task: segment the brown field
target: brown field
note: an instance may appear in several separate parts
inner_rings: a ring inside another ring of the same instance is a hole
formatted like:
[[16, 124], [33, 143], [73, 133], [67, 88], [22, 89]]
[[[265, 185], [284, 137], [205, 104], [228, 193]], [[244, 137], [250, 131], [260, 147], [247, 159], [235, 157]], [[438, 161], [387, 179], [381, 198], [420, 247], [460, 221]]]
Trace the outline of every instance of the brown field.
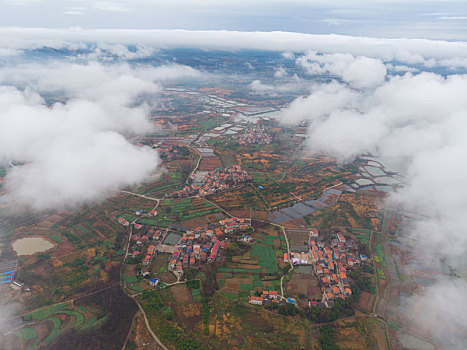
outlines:
[[294, 219], [280, 223], [283, 225], [286, 225], [287, 227], [300, 228], [307, 227], [310, 225], [302, 218], [296, 218], [298, 219]]
[[206, 221], [204, 218], [200, 217], [198, 218], [197, 218], [182, 222], [181, 225], [182, 225], [190, 229], [194, 229], [198, 227], [206, 225]]
[[375, 329], [379, 325], [369, 318], [360, 319], [360, 318], [347, 321], [338, 321], [336, 329], [336, 343], [341, 349], [368, 350], [380, 349], [378, 346], [378, 342], [375, 336]]
[[169, 288], [174, 298], [177, 303], [188, 303], [192, 301], [192, 296], [190, 290], [184, 284], [180, 284]]
[[213, 156], [215, 157], [203, 157], [200, 163], [199, 168], [200, 171], [209, 171], [217, 168], [222, 167], [222, 163], [220, 158], [217, 156]]
[[225, 288], [228, 289], [239, 290], [239, 285], [242, 284], [248, 284], [253, 282], [253, 278], [237, 278], [233, 277], [235, 278], [230, 278], [225, 280]]
[[254, 213], [254, 218], [260, 220], [268, 220], [268, 211], [262, 210], [255, 210]]
[[166, 273], [159, 273], [157, 276], [157, 278], [161, 280], [162, 282], [167, 283], [172, 283], [176, 281], [177, 279], [173, 274], [169, 272], [164, 272]]
[[367, 292], [361, 292], [360, 296], [360, 300], [358, 302], [358, 306], [359, 304], [362, 309], [367, 309], [367, 311], [370, 305], [369, 303], [371, 296], [371, 294]]
[[235, 209], [230, 212], [233, 216], [241, 218], [250, 218], [250, 210], [244, 209]]
[[157, 253], [155, 257], [150, 266], [149, 267], [150, 272], [157, 273], [161, 272], [160, 271], [161, 267], [166, 268], [167, 268], [168, 260], [170, 256], [170, 254], [164, 253]]
[[[309, 274], [301, 274], [293, 273], [292, 278], [287, 284], [286, 287], [288, 293], [297, 297], [300, 305], [306, 307], [309, 299], [315, 299], [313, 298], [321, 299], [322, 295], [317, 278], [313, 275]], [[305, 298], [299, 298], [299, 294], [305, 295]]]
[[251, 265], [251, 260], [249, 260], [250, 263], [248, 264], [239, 263], [231, 266], [234, 268], [238, 268], [249, 269], [256, 269], [260, 267], [259, 265], [252, 264]]
[[251, 207], [255, 209], [266, 209], [270, 206], [259, 196], [256, 190], [252, 189], [252, 186], [244, 185], [239, 188], [235, 188], [227, 192], [218, 193], [210, 196], [209, 199], [227, 210], [240, 209], [250, 208]]

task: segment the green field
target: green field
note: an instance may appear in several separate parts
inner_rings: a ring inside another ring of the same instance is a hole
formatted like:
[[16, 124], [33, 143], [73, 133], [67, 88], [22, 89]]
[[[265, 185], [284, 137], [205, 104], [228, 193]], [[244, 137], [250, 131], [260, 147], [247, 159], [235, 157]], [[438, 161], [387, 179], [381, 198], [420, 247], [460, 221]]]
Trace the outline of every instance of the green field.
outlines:
[[[31, 312], [23, 316], [25, 321], [34, 320], [39, 324], [45, 322], [50, 325], [47, 327], [50, 331], [41, 343], [47, 345], [51, 343], [60, 336], [64, 328], [68, 329], [70, 327], [78, 329], [88, 329], [102, 324], [106, 320], [106, 316], [98, 320], [95, 317], [87, 318], [85, 314], [89, 314], [89, 310], [83, 306], [76, 308], [70, 308], [70, 306], [65, 303], [59, 303], [48, 307]], [[22, 338], [27, 342], [37, 338], [38, 334], [34, 328], [26, 327], [15, 333], [17, 337]], [[58, 315], [66, 315], [70, 317], [71, 323], [62, 324], [62, 322]], [[36, 347], [39, 340], [36, 340], [36, 342], [28, 347], [32, 349]]]
[[258, 244], [254, 245], [251, 253], [251, 257], [258, 258], [258, 265], [264, 268], [266, 268], [268, 273], [273, 274], [279, 271], [274, 251], [271, 246], [264, 246]]
[[37, 337], [37, 332], [35, 329], [26, 327], [21, 329], [15, 334], [19, 337], [21, 337], [26, 341], [33, 339]]
[[242, 273], [260, 273], [264, 270], [261, 268], [253, 269], [235, 268], [231, 268], [221, 267], [217, 269], [217, 272], [223, 272]]
[[[384, 245], [382, 244], [376, 244], [375, 251], [375, 256], [374, 256], [376, 262], [380, 262], [382, 267], [386, 267], [386, 263], [384, 249]], [[377, 257], [380, 261], [376, 261]]]
[[191, 292], [193, 299], [196, 302], [200, 302], [202, 300], [201, 295], [200, 289], [192, 289]]
[[371, 231], [370, 230], [362, 229], [350, 229], [360, 243], [365, 244], [367, 247], [369, 244]]

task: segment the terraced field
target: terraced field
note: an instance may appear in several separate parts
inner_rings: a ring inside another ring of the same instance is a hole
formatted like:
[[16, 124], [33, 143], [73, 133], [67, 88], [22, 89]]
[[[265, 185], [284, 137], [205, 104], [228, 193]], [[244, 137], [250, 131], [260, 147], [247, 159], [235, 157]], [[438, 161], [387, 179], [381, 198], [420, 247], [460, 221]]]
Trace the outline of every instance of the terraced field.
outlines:
[[37, 310], [27, 314], [23, 317], [25, 321], [36, 321], [33, 325], [18, 330], [15, 334], [21, 344], [23, 344], [25, 349], [35, 349], [39, 347], [49, 345], [63, 333], [72, 329], [81, 330], [85, 330], [97, 327], [108, 320], [104, 317], [98, 318], [89, 311], [86, 307], [82, 306], [76, 307], [67, 303], [60, 303]]

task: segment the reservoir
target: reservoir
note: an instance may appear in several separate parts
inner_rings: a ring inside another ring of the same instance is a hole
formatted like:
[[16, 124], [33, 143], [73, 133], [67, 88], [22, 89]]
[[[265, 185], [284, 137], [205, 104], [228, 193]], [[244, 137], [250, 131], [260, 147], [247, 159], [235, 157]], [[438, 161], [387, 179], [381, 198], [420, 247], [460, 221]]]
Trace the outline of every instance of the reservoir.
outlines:
[[12, 246], [17, 255], [31, 255], [39, 252], [43, 252], [49, 250], [55, 245], [43, 238], [39, 237], [27, 237], [19, 239], [12, 243]]

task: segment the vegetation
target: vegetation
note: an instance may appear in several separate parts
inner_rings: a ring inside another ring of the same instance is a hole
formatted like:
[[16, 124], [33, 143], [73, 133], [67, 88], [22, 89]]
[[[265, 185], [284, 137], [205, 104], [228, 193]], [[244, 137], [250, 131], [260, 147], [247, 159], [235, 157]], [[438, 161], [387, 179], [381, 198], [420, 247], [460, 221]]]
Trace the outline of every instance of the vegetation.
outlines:
[[170, 313], [164, 313], [163, 309], [165, 306], [163, 301], [158, 291], [152, 290], [154, 291], [145, 291], [142, 295], [142, 302], [144, 309], [151, 321], [151, 326], [161, 340], [165, 343], [173, 344], [176, 349], [182, 349], [197, 350], [202, 348], [198, 341], [192, 337], [186, 334], [170, 320]]
[[[372, 277], [368, 277], [363, 273], [363, 269], [359, 267], [350, 273], [349, 275], [352, 279], [357, 290], [362, 291], [371, 292], [369, 293], [375, 294], [375, 287], [374, 282]], [[370, 267], [372, 271], [374, 270]], [[368, 268], [365, 269], [368, 270]], [[365, 268], [366, 264], [364, 267]]]
[[339, 348], [336, 344], [336, 338], [335, 329], [333, 326], [329, 325], [325, 325], [320, 328], [319, 342], [322, 350], [339, 350]]
[[344, 300], [339, 298], [340, 299], [335, 300], [333, 306], [330, 308], [308, 308], [305, 312], [305, 316], [309, 319], [314, 322], [321, 323], [331, 322], [336, 320], [341, 317], [346, 317], [353, 316], [354, 312], [351, 306], [355, 299], [353, 294], [353, 296], [348, 298]]

